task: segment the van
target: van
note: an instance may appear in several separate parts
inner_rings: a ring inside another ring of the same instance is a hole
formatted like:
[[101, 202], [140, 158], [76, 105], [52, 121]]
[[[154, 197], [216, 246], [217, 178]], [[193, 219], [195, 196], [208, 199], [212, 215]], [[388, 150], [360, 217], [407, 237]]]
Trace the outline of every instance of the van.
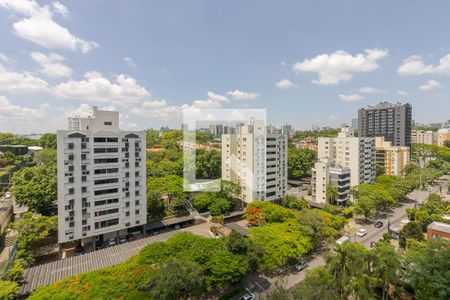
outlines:
[[351, 240], [349, 239], [351, 238], [347, 235], [344, 235], [341, 237], [337, 240], [336, 239], [336, 244], [341, 245], [347, 241]]

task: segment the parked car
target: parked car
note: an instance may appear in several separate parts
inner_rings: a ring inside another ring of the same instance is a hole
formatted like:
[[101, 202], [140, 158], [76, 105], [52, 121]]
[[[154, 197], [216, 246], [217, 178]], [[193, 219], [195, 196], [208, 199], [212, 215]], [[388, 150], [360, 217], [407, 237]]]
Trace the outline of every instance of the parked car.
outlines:
[[347, 241], [351, 240], [349, 239], [351, 238], [347, 235], [345, 235], [341, 236], [337, 241], [336, 239], [336, 244], [341, 245]]
[[119, 242], [120, 244], [128, 242], [127, 241], [127, 237], [125, 236], [123, 236], [119, 238]]
[[383, 226], [383, 222], [379, 221], [377, 221], [376, 223], [375, 221], [374, 227], [377, 228], [381, 228]]
[[117, 240], [114, 238], [110, 238], [108, 241], [108, 246], [112, 246], [117, 244]]
[[294, 265], [294, 267], [297, 271], [301, 271], [307, 267], [308, 267], [308, 262], [304, 260], [302, 260], [300, 261]]
[[245, 291], [241, 296], [239, 299], [242, 300], [252, 300], [256, 299], [253, 293], [251, 292], [247, 289], [245, 289]]
[[10, 198], [12, 197], [12, 193], [10, 192], [6, 192], [5, 194], [5, 198], [9, 199]]
[[360, 228], [357, 232], [356, 234], [358, 237], [362, 237], [366, 235], [367, 233], [367, 232], [364, 228]]

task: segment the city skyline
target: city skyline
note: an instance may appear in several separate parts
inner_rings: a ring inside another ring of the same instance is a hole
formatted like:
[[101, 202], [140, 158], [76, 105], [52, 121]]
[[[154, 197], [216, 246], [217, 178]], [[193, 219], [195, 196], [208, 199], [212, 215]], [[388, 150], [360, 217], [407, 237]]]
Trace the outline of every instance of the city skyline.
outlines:
[[[125, 129], [159, 128], [164, 125], [181, 128], [180, 116], [183, 108], [268, 108], [268, 122], [277, 126], [287, 123], [298, 129], [327, 126], [336, 127], [357, 117], [357, 110], [382, 101], [408, 103], [414, 107], [413, 120], [423, 123], [443, 122], [448, 118], [449, 102], [450, 43], [439, 38], [450, 32], [445, 11], [449, 11], [450, 4], [443, 1], [436, 2], [433, 6], [405, 1], [369, 3], [326, 3], [318, 0], [315, 4], [290, 1], [276, 4], [233, 1], [222, 3], [202, 1], [192, 4], [174, 1], [130, 4], [125, 7], [119, 2], [52, 1], [0, 0], [0, 37], [4, 42], [0, 48], [0, 126], [2, 130], [22, 134], [52, 132], [66, 125], [65, 121], [70, 112], [88, 113], [92, 105], [119, 111], [121, 115], [121, 127]], [[435, 34], [433, 28], [440, 28], [440, 34]]]

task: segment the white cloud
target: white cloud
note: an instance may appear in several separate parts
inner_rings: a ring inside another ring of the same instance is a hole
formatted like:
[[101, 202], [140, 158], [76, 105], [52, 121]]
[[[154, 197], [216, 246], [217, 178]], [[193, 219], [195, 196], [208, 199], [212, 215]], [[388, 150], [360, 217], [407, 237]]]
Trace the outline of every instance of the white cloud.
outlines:
[[223, 103], [229, 103], [229, 99], [225, 96], [213, 93], [213, 92], [207, 92], [208, 98], [204, 100], [194, 100], [192, 106], [196, 108], [221, 108]]
[[354, 101], [358, 101], [364, 98], [364, 97], [358, 94], [349, 94], [347, 95], [343, 94], [339, 94], [339, 98], [344, 101], [350, 102]]
[[359, 92], [363, 93], [368, 94], [380, 93], [384, 91], [383, 90], [376, 88], [368, 86], [367, 86], [360, 88]]
[[284, 89], [288, 89], [295, 86], [295, 84], [291, 81], [288, 79], [282, 79], [275, 84], [275, 85], [277, 88]]
[[99, 46], [94, 41], [86, 41], [72, 34], [67, 28], [60, 25], [53, 19], [54, 13], [67, 17], [68, 11], [65, 6], [58, 2], [53, 3], [53, 10], [48, 5], [40, 6], [35, 0], [0, 0], [0, 6], [24, 16], [24, 18], [14, 23], [13, 26], [14, 33], [18, 36], [29, 41], [49, 49], [59, 49], [76, 50], [85, 53]]
[[252, 92], [247, 92], [237, 90], [233, 91], [227, 92], [227, 95], [231, 96], [233, 99], [238, 100], [251, 100], [255, 99], [259, 97], [259, 94]]
[[127, 66], [135, 68], [133, 67], [137, 67], [137, 65], [132, 58], [128, 57], [124, 57], [124, 62], [125, 62]]
[[177, 119], [181, 118], [181, 112], [182, 108], [179, 106], [170, 106], [165, 99], [160, 100], [144, 101], [140, 107], [134, 107], [129, 111], [132, 113], [144, 117], [150, 117], [159, 119], [164, 120], [168, 120]]
[[127, 106], [136, 103], [140, 100], [150, 96], [150, 94], [145, 87], [139, 85], [134, 78], [127, 75], [121, 74], [117, 76], [115, 82], [112, 82], [108, 79], [103, 77], [101, 73], [97, 72], [88, 72], [84, 74], [85, 79], [80, 81], [70, 80], [56, 85], [53, 89], [53, 93], [56, 97], [61, 98], [74, 99], [86, 101], [93, 101], [108, 102], [119, 105]]
[[314, 79], [312, 82], [316, 84], [325, 85], [337, 84], [343, 81], [347, 81], [351, 79], [355, 73], [364, 72], [371, 72], [376, 70], [380, 67], [377, 62], [388, 55], [388, 49], [366, 49], [364, 53], [353, 55], [341, 50], [330, 54], [322, 54], [310, 59], [306, 59], [300, 62], [295, 63], [292, 67], [293, 71], [297, 73], [304, 72], [314, 72], [318, 74], [318, 79]]
[[0, 96], [0, 116], [1, 120], [11, 119], [17, 119], [28, 120], [32, 118], [42, 118], [45, 116], [41, 110], [29, 108], [18, 105], [13, 105], [5, 96]]
[[438, 88], [442, 86], [438, 81], [433, 80], [429, 80], [428, 82], [423, 85], [419, 86], [419, 88], [418, 89], [422, 91], [430, 91], [434, 89]]
[[411, 56], [404, 60], [403, 64], [399, 66], [397, 70], [398, 74], [405, 76], [431, 74], [446, 75], [450, 75], [450, 54], [446, 55], [439, 60], [439, 64], [435, 66], [433, 65], [426, 65], [423, 61], [423, 57], [416, 55]]
[[67, 77], [72, 74], [72, 68], [60, 63], [66, 59], [62, 56], [54, 53], [50, 53], [47, 57], [45, 54], [38, 52], [32, 52], [30, 55], [33, 60], [39, 64], [43, 68], [38, 72], [40, 72], [52, 78]]
[[402, 90], [398, 90], [397, 93], [398, 95], [403, 96], [407, 96], [408, 94], [408, 92]]
[[10, 60], [5, 54], [0, 52], [0, 61], [2, 61], [6, 63], [8, 63]]
[[11, 93], [31, 93], [44, 92], [48, 91], [49, 86], [47, 82], [35, 76], [28, 72], [16, 72], [12, 70], [6, 68], [0, 64], [0, 91], [3, 91]]
[[69, 12], [66, 6], [65, 6], [61, 3], [58, 1], [54, 2], [53, 2], [52, 6], [53, 6], [55, 13], [59, 14], [60, 15], [64, 18], [67, 19], [68, 15], [69, 17]]

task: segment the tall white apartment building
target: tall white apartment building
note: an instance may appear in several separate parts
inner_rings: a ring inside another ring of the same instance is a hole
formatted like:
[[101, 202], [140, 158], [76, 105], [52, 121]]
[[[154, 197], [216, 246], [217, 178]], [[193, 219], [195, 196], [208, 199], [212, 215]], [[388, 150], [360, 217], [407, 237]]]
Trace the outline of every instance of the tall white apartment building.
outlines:
[[147, 219], [146, 204], [146, 155], [145, 151], [146, 135], [144, 131], [120, 131], [119, 126], [119, 112], [106, 111], [93, 107], [92, 115], [85, 117], [77, 117], [69, 118], [69, 130], [57, 130], [58, 205], [58, 240], [60, 244], [71, 241], [93, 242], [100, 241], [126, 234], [128, 229], [144, 225]]
[[280, 199], [286, 195], [287, 185], [287, 136], [277, 133], [269, 133], [263, 121], [251, 119], [248, 124], [240, 127], [235, 134], [222, 134], [222, 179], [235, 182], [241, 185], [242, 189], [242, 200], [249, 203], [255, 200], [262, 200], [271, 201]]
[[376, 155], [375, 138], [370, 138], [354, 137], [348, 127], [343, 127], [337, 138], [318, 137], [318, 160], [327, 159], [331, 165], [338, 167], [346, 168], [350, 169], [351, 175], [350, 183], [352, 187], [359, 184], [366, 183], [370, 183], [374, 182], [376, 175]]
[[312, 200], [316, 202], [325, 202], [327, 198], [326, 196], [327, 186], [330, 183], [336, 185], [339, 195], [337, 202], [343, 202], [347, 200], [349, 196], [350, 187], [365, 183], [374, 183], [376, 176], [376, 150], [374, 138], [368, 138], [354, 137], [352, 131], [347, 127], [343, 127], [337, 138], [318, 137], [318, 161], [312, 171]]

